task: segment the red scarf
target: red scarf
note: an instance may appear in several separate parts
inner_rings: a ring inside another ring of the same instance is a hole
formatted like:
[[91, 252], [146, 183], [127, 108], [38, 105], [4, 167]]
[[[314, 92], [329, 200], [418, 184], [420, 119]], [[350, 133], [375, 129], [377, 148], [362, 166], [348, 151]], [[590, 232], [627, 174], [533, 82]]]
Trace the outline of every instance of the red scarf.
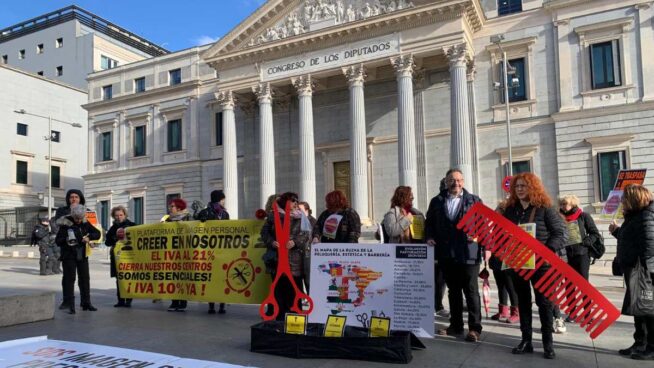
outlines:
[[572, 222], [577, 221], [577, 220], [582, 213], [583, 212], [581, 208], [576, 208], [576, 210], [570, 214], [564, 216], [567, 222]]

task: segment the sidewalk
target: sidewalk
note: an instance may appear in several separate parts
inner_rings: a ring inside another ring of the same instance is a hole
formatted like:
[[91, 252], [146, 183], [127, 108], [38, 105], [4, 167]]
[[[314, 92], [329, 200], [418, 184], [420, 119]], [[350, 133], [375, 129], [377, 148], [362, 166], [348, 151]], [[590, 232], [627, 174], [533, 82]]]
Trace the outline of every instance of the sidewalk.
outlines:
[[[208, 315], [206, 303], [191, 302], [186, 313], [166, 312], [168, 301], [154, 303], [150, 300], [135, 300], [131, 309], [113, 308], [115, 301], [115, 280], [110, 278], [108, 261], [94, 258], [91, 262], [92, 303], [100, 310], [96, 312], [79, 311], [75, 316], [57, 310], [53, 320], [0, 328], [0, 341], [47, 334], [52, 339], [85, 342], [169, 354], [178, 356], [258, 367], [309, 367], [313, 368], [355, 366], [360, 368], [389, 366], [382, 363], [360, 362], [337, 360], [297, 360], [249, 352], [250, 326], [260, 321], [257, 305], [228, 305], [226, 315]], [[639, 362], [617, 355], [617, 349], [629, 346], [632, 342], [633, 325], [631, 319], [624, 316], [594, 342], [575, 325], [568, 325], [568, 334], [555, 336], [556, 361], [543, 360], [539, 334], [534, 333], [535, 353], [522, 356], [512, 355], [509, 350], [518, 343], [520, 336], [518, 326], [495, 322], [484, 318], [481, 342], [472, 344], [459, 339], [444, 337], [422, 340], [428, 349], [414, 352], [410, 367], [442, 367], [505, 368], [510, 367], [551, 368], [620, 367], [651, 367], [651, 362]], [[0, 295], [46, 291], [56, 291], [58, 304], [61, 300], [61, 276], [38, 276], [38, 263], [35, 259], [17, 258], [0, 258], [0, 280], [12, 280], [0, 283]], [[624, 293], [619, 278], [610, 277], [593, 272], [591, 280], [616, 306], [620, 307]], [[446, 327], [447, 319], [436, 318], [434, 329]], [[534, 307], [534, 328], [540, 328], [537, 313]], [[492, 302], [494, 308], [498, 297], [493, 293]]]

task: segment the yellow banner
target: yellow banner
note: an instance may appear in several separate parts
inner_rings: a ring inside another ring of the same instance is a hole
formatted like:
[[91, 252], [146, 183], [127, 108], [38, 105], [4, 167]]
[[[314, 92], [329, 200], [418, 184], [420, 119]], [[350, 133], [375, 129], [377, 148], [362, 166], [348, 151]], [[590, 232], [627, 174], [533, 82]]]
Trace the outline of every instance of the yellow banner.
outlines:
[[126, 228], [126, 238], [114, 247], [120, 291], [123, 298], [173, 299], [241, 304], [257, 304], [262, 302], [268, 294], [271, 281], [270, 276], [266, 274], [262, 257], [266, 249], [259, 236], [263, 221], [255, 220], [224, 220], [201, 222], [197, 221], [164, 223], [136, 226]]

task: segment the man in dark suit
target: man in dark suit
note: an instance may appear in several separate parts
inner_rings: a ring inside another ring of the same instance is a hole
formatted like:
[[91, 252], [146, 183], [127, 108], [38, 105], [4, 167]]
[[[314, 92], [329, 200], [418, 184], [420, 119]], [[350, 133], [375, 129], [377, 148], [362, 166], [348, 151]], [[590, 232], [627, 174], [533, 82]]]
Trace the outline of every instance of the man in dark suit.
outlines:
[[477, 277], [479, 273], [482, 256], [482, 251], [479, 245], [462, 231], [457, 229], [456, 225], [460, 220], [475, 203], [482, 202], [480, 198], [464, 189], [464, 178], [462, 172], [458, 169], [450, 169], [446, 176], [446, 188], [431, 200], [426, 217], [425, 232], [427, 243], [435, 247], [435, 255], [442, 270], [448, 289], [448, 296], [450, 307], [450, 326], [438, 331], [438, 335], [462, 335], [464, 331], [463, 314], [463, 303], [462, 292], [465, 297], [468, 308], [468, 322], [469, 332], [466, 337], [466, 341], [475, 342], [479, 341], [482, 329], [481, 322], [481, 307]]

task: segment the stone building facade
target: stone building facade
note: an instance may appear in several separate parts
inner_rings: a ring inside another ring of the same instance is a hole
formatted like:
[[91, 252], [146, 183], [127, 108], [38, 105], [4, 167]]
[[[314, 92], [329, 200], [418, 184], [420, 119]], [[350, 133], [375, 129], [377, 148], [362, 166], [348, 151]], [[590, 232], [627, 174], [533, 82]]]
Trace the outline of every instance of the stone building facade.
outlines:
[[[211, 189], [225, 189], [229, 212], [242, 218], [251, 217], [271, 192], [296, 191], [319, 211], [325, 206], [322, 199], [329, 190], [343, 189], [362, 218], [369, 222], [380, 221], [396, 185], [414, 186], [417, 207], [425, 210], [447, 168], [458, 167], [465, 173], [466, 186], [492, 205], [502, 197], [501, 181], [508, 170], [507, 123], [501, 83], [502, 52], [506, 52], [518, 85], [510, 88], [509, 107], [511, 122], [513, 171], [532, 171], [542, 177], [550, 194], [576, 193], [587, 209], [601, 202], [609, 183], [620, 168], [650, 168], [654, 165], [649, 155], [653, 118], [654, 61], [646, 57], [646, 48], [654, 44], [653, 9], [650, 1], [530, 0], [521, 1], [445, 0], [433, 1], [269, 0], [215, 44], [186, 50], [92, 74], [89, 78], [89, 173], [85, 178], [85, 190], [101, 209], [125, 203], [145, 222], [157, 221], [166, 210], [167, 201], [177, 196], [207, 202]], [[504, 35], [501, 45], [491, 42], [491, 36]], [[114, 91], [110, 99], [102, 95], [108, 86]]]

